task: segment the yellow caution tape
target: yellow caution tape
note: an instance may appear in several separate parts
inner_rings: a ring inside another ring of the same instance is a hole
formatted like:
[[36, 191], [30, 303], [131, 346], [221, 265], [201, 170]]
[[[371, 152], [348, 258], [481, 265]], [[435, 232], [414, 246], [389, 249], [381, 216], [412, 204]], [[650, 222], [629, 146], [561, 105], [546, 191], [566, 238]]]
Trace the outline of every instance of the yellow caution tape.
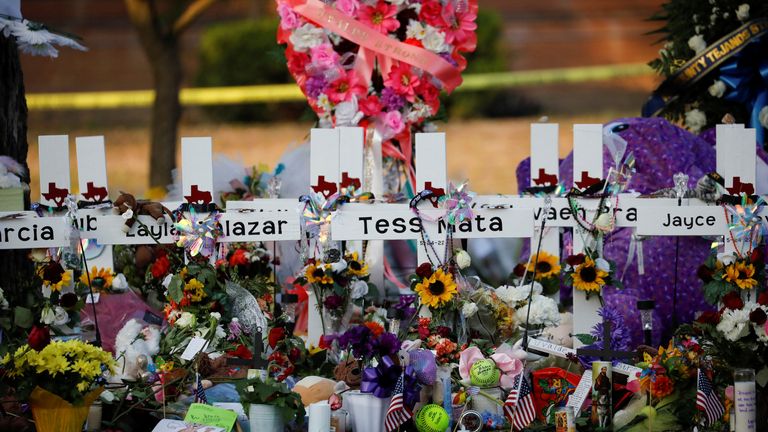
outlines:
[[[467, 75], [457, 91], [461, 92], [543, 84], [572, 83], [648, 75], [654, 74], [646, 64], [613, 65], [505, 72]], [[130, 108], [138, 108], [151, 106], [154, 100], [154, 90], [139, 90], [137, 91], [122, 91], [27, 94], [27, 105], [30, 110], [76, 110]], [[301, 101], [306, 98], [295, 83], [246, 86], [191, 88], [181, 89], [180, 100], [183, 105], [219, 105], [274, 102]]]

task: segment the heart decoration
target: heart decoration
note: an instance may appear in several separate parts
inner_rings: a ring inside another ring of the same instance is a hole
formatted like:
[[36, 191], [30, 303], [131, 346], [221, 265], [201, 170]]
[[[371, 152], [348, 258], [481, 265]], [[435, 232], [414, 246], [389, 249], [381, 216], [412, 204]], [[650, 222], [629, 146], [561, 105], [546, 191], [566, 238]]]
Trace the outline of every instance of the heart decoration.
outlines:
[[[384, 155], [410, 162], [410, 133], [438, 112], [440, 90], [450, 92], [461, 83], [461, 72], [466, 68], [466, 61], [462, 54], [472, 52], [476, 46], [477, 0], [277, 0], [277, 9], [280, 19], [278, 42], [286, 45], [286, 56], [289, 70], [318, 116], [321, 127], [358, 125], [375, 129], [382, 137]], [[399, 143], [399, 149], [393, 146], [392, 139]]]

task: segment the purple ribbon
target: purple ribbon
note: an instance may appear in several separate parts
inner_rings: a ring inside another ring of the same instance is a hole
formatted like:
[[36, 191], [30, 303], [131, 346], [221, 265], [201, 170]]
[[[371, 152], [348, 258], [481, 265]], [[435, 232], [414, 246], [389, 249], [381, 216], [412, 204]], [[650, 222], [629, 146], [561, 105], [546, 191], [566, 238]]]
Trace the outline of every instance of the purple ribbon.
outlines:
[[404, 375], [404, 387], [403, 392], [404, 402], [406, 406], [412, 409], [420, 399], [421, 385], [417, 376], [415, 369], [410, 365], [406, 367]]
[[376, 367], [369, 367], [364, 369], [362, 379], [360, 390], [364, 393], [371, 393], [375, 396], [381, 398], [386, 398], [391, 396], [399, 377], [402, 372], [402, 368], [394, 363], [393, 359], [388, 356], [384, 356]]

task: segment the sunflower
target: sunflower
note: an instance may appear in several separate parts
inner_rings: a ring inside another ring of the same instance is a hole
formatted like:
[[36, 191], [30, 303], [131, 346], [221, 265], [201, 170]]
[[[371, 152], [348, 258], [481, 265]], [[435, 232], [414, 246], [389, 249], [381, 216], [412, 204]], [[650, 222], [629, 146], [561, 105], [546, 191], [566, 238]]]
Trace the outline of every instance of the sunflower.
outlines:
[[558, 275], [561, 268], [557, 257], [541, 250], [536, 256], [534, 262], [529, 262], [527, 270], [530, 273], [536, 272], [537, 280]]
[[45, 280], [43, 282], [44, 285], [49, 287], [52, 292], [59, 292], [64, 287], [69, 286], [72, 278], [70, 270], [66, 270], [58, 277], [58, 281], [54, 282], [53, 281]]
[[317, 266], [314, 264], [309, 264], [306, 269], [305, 275], [309, 283], [314, 283], [324, 285], [333, 285], [333, 278], [327, 274], [322, 266]]
[[202, 283], [195, 278], [193, 278], [185, 284], [184, 288], [184, 292], [189, 294], [189, 299], [194, 302], [200, 302], [203, 298], [207, 296], [205, 292], [203, 283]]
[[112, 272], [105, 268], [98, 268], [94, 266], [91, 270], [89, 275], [83, 273], [80, 278], [80, 281], [83, 285], [88, 286], [88, 277], [90, 276], [91, 287], [99, 291], [103, 291], [108, 289], [112, 286], [113, 278]]
[[738, 271], [738, 277], [735, 282], [739, 288], [744, 289], [749, 289], [753, 288], [757, 285], [757, 281], [753, 277], [755, 273], [754, 265], [743, 262], [739, 262], [735, 265]]
[[421, 303], [433, 307], [439, 307], [450, 301], [457, 292], [457, 286], [451, 274], [445, 272], [441, 269], [437, 269], [430, 278], [425, 278], [415, 286], [414, 291], [419, 294]]
[[597, 268], [593, 259], [586, 255], [584, 262], [576, 267], [572, 275], [573, 283], [573, 287], [578, 290], [589, 292], [599, 292], [602, 286], [606, 284], [605, 279], [608, 275], [608, 273]]
[[736, 263], [734, 263], [729, 265], [725, 268], [725, 272], [724, 279], [731, 283], [737, 283], [739, 276], [739, 270]]
[[358, 252], [354, 252], [345, 256], [345, 260], [347, 261], [347, 272], [351, 275], [363, 277], [368, 275], [368, 266], [364, 261], [359, 259]]

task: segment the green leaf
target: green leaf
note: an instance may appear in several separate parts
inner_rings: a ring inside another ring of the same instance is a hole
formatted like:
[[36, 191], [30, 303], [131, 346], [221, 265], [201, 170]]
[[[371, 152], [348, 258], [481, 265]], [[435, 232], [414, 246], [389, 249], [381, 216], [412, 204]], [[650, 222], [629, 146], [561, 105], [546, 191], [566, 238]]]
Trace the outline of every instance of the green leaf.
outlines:
[[379, 294], [378, 287], [374, 284], [369, 282], [368, 285], [368, 292], [367, 297], [370, 298], [378, 298]]
[[596, 338], [589, 334], [575, 334], [577, 335], [573, 335], [583, 344], [586, 345], [590, 345], [596, 342]]
[[169, 295], [172, 300], [177, 303], [181, 301], [183, 297], [182, 282], [181, 278], [177, 275], [173, 275], [171, 280], [169, 284], [168, 289]]
[[16, 306], [14, 310], [14, 324], [19, 327], [27, 329], [31, 328], [34, 322], [33, 316], [31, 310], [27, 308], [19, 306]]

